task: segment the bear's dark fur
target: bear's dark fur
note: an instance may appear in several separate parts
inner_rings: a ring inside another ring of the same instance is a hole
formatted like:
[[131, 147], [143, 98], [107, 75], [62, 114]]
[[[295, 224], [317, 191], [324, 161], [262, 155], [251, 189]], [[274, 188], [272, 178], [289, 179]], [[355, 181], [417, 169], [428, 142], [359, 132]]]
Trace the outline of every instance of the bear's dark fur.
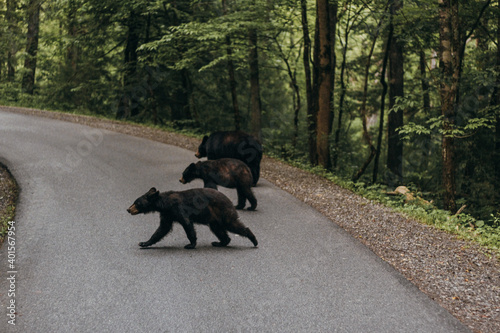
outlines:
[[239, 220], [238, 215], [230, 200], [224, 194], [212, 189], [194, 189], [177, 192], [172, 191], [161, 193], [152, 187], [148, 192], [137, 199], [127, 210], [131, 215], [160, 212], [160, 225], [148, 241], [139, 243], [140, 247], [148, 247], [160, 241], [172, 228], [173, 222], [179, 222], [183, 227], [190, 242], [185, 248], [190, 249], [195, 249], [197, 238], [193, 223], [205, 224], [209, 226], [211, 231], [216, 235], [220, 242], [213, 242], [212, 245], [218, 247], [228, 246], [230, 240], [227, 231], [249, 238], [256, 247], [258, 242], [251, 230], [243, 225]]
[[195, 155], [197, 158], [207, 157], [208, 160], [213, 160], [223, 158], [234, 158], [245, 162], [249, 167], [252, 173], [254, 187], [257, 183], [260, 176], [260, 164], [263, 152], [261, 143], [253, 136], [241, 131], [226, 131], [222, 132], [215, 132], [210, 135], [204, 137]]
[[243, 209], [247, 198], [251, 206], [248, 210], [255, 210], [257, 205], [257, 201], [252, 191], [253, 178], [249, 167], [243, 162], [239, 160], [230, 158], [223, 158], [221, 159], [204, 161], [190, 164], [185, 170], [182, 175], [180, 182], [184, 184], [188, 183], [195, 179], [202, 179], [204, 183], [204, 188], [210, 188], [217, 189], [217, 185], [229, 188], [237, 188], [238, 204], [235, 209]]

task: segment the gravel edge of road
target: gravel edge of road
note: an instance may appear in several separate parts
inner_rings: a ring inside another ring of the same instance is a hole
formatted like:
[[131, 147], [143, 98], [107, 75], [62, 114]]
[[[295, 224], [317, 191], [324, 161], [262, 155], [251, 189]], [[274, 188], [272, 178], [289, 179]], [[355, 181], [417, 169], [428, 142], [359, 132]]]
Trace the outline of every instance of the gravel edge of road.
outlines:
[[[455, 236], [408, 218], [379, 204], [372, 202], [334, 184], [326, 179], [265, 156], [261, 164], [261, 176], [275, 185], [315, 208], [364, 244], [377, 255], [392, 266], [427, 295], [475, 332], [491, 333], [500, 331], [500, 261], [495, 255], [476, 244], [459, 239]], [[122, 122], [85, 116], [25, 108], [0, 106], [1, 110], [61, 120], [140, 137], [195, 151], [200, 140], [179, 134]]]

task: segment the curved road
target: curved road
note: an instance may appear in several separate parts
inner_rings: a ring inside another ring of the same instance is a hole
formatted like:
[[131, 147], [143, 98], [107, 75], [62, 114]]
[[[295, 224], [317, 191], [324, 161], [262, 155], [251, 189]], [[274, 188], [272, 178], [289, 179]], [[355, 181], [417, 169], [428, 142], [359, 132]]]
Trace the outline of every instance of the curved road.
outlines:
[[[68, 333], [75, 332], [350, 332], [469, 332], [458, 321], [366, 248], [315, 210], [263, 180], [254, 191], [258, 200], [257, 212], [240, 211], [241, 220], [254, 232], [259, 241], [258, 249], [247, 239], [231, 234], [232, 242], [228, 248], [213, 248], [210, 243], [216, 239], [205, 226], [197, 226], [198, 244], [194, 251], [182, 248], [188, 242], [183, 229], [177, 224], [169, 235], [150, 249], [140, 249], [137, 243], [148, 240], [159, 224], [158, 214], [131, 216], [125, 211], [133, 201], [153, 186], [161, 190], [179, 190], [202, 186], [201, 180], [183, 186], [178, 180], [183, 169], [195, 159], [192, 152], [164, 144], [70, 123], [6, 112], [0, 108], [0, 161], [7, 165], [20, 184], [21, 190], [15, 225], [15, 261], [10, 263], [7, 242], [0, 250], [0, 332]], [[15, 326], [9, 324], [9, 306], [15, 305]], [[236, 202], [236, 191], [223, 189], [230, 199]]]

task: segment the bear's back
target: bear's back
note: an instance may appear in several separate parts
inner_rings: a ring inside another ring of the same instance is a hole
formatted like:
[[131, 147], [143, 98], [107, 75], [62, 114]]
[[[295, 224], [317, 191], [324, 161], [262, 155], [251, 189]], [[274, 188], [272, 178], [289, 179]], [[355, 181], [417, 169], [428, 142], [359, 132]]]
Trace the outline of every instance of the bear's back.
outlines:
[[232, 207], [232, 203], [225, 195], [218, 191], [210, 188], [197, 188], [181, 191], [171, 191], [162, 193], [162, 198], [165, 203], [169, 206], [173, 206], [184, 205], [196, 208], [202, 208], [206, 205], [224, 206], [228, 205]]
[[218, 131], [220, 132], [215, 132], [210, 135], [207, 141], [206, 146], [207, 155], [209, 159], [226, 158], [236, 158], [241, 160], [245, 160], [245, 155], [247, 155], [249, 149], [254, 150], [256, 155], [262, 155], [262, 147], [256, 138], [251, 135], [241, 131]]

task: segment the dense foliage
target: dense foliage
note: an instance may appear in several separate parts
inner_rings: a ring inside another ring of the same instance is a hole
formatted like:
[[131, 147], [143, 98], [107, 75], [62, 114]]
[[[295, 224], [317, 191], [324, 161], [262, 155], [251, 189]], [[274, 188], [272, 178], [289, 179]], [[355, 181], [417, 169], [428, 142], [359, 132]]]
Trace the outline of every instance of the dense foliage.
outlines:
[[500, 111], [500, 54], [498, 50], [500, 17], [498, 1], [484, 0], [319, 0], [315, 1], [295, 0], [177, 0], [114, 0], [2, 0], [0, 4], [0, 103], [82, 112], [203, 132], [240, 128], [261, 137], [266, 151], [285, 159], [318, 164], [337, 176], [392, 191], [398, 185], [406, 185], [436, 206], [455, 212], [462, 207], [489, 227], [498, 227], [500, 202]]

